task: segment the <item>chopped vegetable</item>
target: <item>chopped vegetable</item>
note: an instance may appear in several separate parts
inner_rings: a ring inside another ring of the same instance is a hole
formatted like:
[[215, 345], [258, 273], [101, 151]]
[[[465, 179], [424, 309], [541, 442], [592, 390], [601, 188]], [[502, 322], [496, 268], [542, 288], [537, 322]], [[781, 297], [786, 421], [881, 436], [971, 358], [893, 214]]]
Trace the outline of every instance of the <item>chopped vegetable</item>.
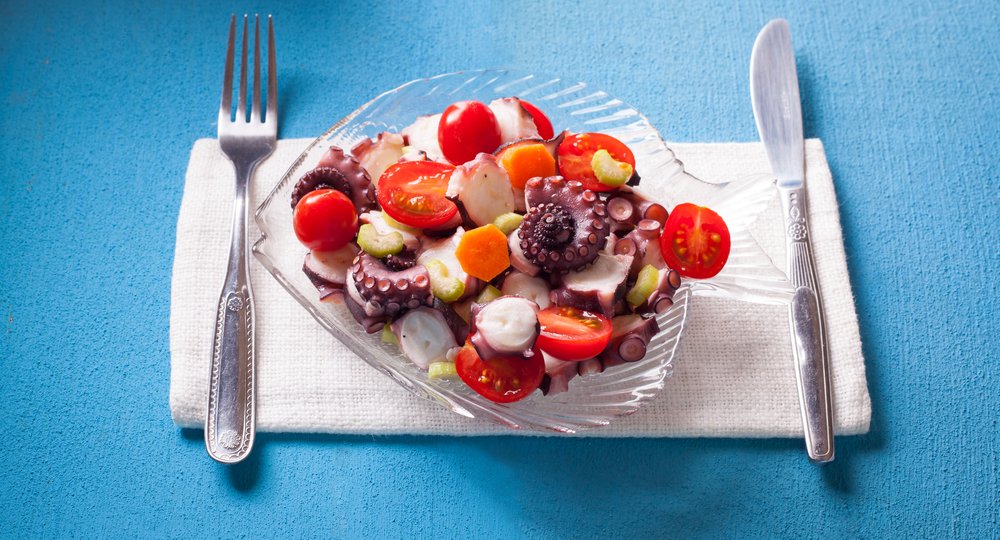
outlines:
[[398, 346], [399, 342], [397, 338], [390, 328], [390, 325], [384, 325], [382, 329], [381, 336], [381, 340], [383, 343], [392, 344]]
[[404, 246], [402, 235], [396, 232], [385, 235], [379, 234], [373, 225], [369, 224], [362, 224], [358, 232], [357, 242], [361, 249], [375, 257], [381, 258], [401, 252]]
[[465, 292], [465, 287], [463, 282], [458, 277], [451, 275], [450, 271], [445, 263], [438, 259], [433, 259], [424, 264], [430, 277], [432, 294], [444, 302], [449, 303], [454, 302], [460, 298]]
[[456, 255], [463, 269], [469, 274], [485, 281], [491, 280], [510, 266], [509, 254], [507, 244], [507, 237], [496, 225], [488, 224], [466, 232], [462, 237], [456, 251]]
[[658, 283], [659, 271], [654, 265], [646, 265], [640, 271], [634, 285], [626, 295], [626, 300], [633, 308], [644, 303], [647, 299], [656, 289]]
[[602, 149], [595, 152], [591, 161], [591, 166], [598, 181], [605, 185], [612, 187], [619, 187], [623, 185], [632, 177], [634, 170], [630, 163], [615, 160], [607, 150]]
[[556, 175], [556, 162], [552, 155], [542, 143], [530, 142], [512, 144], [501, 151], [499, 156], [501, 165], [507, 172], [512, 186], [519, 189], [523, 189], [526, 182], [533, 177], [544, 177]]
[[504, 295], [501, 290], [491, 285], [487, 285], [480, 293], [476, 299], [476, 303], [480, 303], [481, 304], [490, 302]]
[[382, 216], [386, 224], [393, 228], [406, 232], [413, 234], [420, 234], [421, 230], [417, 228], [406, 225], [394, 219], [386, 213], [382, 213]]
[[505, 235], [509, 235], [518, 228], [523, 220], [524, 216], [514, 212], [510, 212], [508, 213], [502, 214], [494, 220], [493, 224], [497, 226]]
[[448, 379], [457, 377], [457, 373], [455, 365], [453, 362], [439, 361], [441, 362], [432, 362], [428, 368], [428, 379]]

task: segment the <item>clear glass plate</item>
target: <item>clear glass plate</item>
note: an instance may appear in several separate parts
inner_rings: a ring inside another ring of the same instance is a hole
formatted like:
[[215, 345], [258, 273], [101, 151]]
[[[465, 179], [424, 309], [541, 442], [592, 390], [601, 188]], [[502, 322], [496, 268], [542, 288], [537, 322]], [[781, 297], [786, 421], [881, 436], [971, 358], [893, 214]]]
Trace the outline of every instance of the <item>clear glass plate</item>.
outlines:
[[[585, 84], [506, 70], [485, 70], [446, 74], [410, 82], [376, 97], [333, 125], [297, 158], [255, 214], [261, 233], [253, 248], [256, 257], [283, 286], [322, 325], [362, 359], [414, 393], [434, 401], [463, 416], [486, 419], [517, 429], [568, 433], [609, 424], [615, 418], [635, 412], [644, 403], [655, 397], [663, 388], [679, 346], [692, 296], [702, 294], [773, 303], [785, 301], [789, 289], [784, 275], [759, 248], [746, 229], [773, 194], [773, 181], [768, 178], [752, 178], [726, 184], [708, 184], [690, 176], [646, 118], [627, 104]], [[674, 307], [656, 317], [661, 330], [651, 342], [644, 360], [611, 368], [603, 373], [573, 378], [567, 392], [544, 397], [538, 392], [521, 401], [502, 405], [482, 398], [459, 380], [431, 380], [395, 348], [381, 343], [378, 334], [366, 334], [342, 304], [323, 303], [301, 268], [306, 249], [297, 241], [292, 228], [290, 193], [297, 179], [313, 167], [332, 144], [349, 150], [356, 142], [384, 131], [398, 132], [420, 115], [439, 113], [456, 100], [486, 101], [509, 96], [524, 97], [546, 112], [558, 132], [563, 129], [579, 132], [595, 131], [610, 134], [625, 142], [634, 152], [643, 193], [670, 208], [683, 201], [712, 205], [727, 221], [733, 237], [733, 249], [726, 269], [712, 280], [688, 281], [676, 292]]]

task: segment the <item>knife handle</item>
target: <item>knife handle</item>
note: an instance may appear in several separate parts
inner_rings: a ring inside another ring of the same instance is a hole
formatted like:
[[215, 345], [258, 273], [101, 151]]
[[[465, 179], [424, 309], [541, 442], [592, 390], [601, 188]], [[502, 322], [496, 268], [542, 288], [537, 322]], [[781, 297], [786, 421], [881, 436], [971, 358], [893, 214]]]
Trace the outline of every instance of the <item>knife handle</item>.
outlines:
[[796, 288], [790, 307], [790, 327], [801, 411], [807, 451], [810, 459], [815, 462], [824, 463], [834, 460], [834, 441], [831, 384], [825, 325], [823, 319], [815, 266], [810, 245], [806, 206], [806, 194], [804, 186], [792, 188], [779, 186], [786, 224], [787, 255], [789, 280]]

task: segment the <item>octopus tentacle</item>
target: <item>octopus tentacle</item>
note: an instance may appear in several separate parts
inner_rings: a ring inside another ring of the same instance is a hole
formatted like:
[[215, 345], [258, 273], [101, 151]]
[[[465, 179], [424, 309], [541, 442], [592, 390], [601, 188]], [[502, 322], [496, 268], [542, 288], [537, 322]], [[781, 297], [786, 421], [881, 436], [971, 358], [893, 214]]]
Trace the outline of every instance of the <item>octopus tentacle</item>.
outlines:
[[348, 186], [348, 190], [343, 192], [350, 197], [358, 214], [366, 212], [376, 208], [377, 206], [374, 186], [368, 173], [356, 159], [337, 146], [331, 146], [326, 153], [320, 160], [318, 167], [335, 169], [343, 176]]
[[400, 270], [393, 270], [381, 260], [362, 252], [354, 260], [351, 270], [351, 277], [361, 299], [365, 302], [364, 307], [365, 313], [370, 317], [386, 316], [393, 317], [409, 309], [432, 305], [432, 298], [429, 274], [424, 266], [416, 265]]
[[321, 189], [333, 189], [349, 195], [351, 187], [344, 175], [339, 170], [329, 167], [318, 167], [304, 174], [294, 186], [291, 193], [291, 206], [294, 209], [302, 198], [310, 192]]
[[517, 232], [522, 251], [530, 262], [551, 273], [561, 274], [581, 270], [594, 261], [607, 242], [609, 231], [608, 215], [605, 205], [595, 193], [584, 188], [580, 182], [566, 180], [559, 176], [533, 178], [525, 185], [525, 197], [528, 210]]

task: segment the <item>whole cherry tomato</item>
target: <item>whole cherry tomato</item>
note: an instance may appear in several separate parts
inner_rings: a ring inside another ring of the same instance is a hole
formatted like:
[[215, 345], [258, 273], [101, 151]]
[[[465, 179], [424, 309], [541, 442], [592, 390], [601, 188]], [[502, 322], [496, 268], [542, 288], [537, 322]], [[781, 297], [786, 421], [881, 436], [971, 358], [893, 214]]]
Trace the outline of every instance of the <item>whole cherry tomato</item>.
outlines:
[[348, 196], [341, 192], [333, 189], [320, 189], [308, 193], [299, 201], [294, 210], [293, 221], [293, 228], [298, 240], [312, 251], [332, 251], [343, 247], [353, 239], [358, 230], [358, 218], [354, 205]]
[[453, 164], [462, 164], [474, 158], [478, 153], [492, 153], [501, 145], [500, 129], [494, 114], [487, 105], [477, 101], [462, 101], [451, 104], [442, 114], [438, 127], [438, 141], [444, 157]]
[[721, 271], [726, 263], [731, 249], [731, 240], [730, 233], [726, 224], [719, 214], [706, 207], [702, 207], [689, 203], [684, 203], [675, 207], [670, 213], [660, 238], [660, 242], [662, 257], [669, 267], [677, 271], [683, 276], [699, 279], [712, 278]]
[[520, 102], [524, 108], [532, 117], [540, 137], [547, 140], [552, 138], [554, 135], [553, 125], [547, 116], [537, 107], [531, 103], [521, 99]]

